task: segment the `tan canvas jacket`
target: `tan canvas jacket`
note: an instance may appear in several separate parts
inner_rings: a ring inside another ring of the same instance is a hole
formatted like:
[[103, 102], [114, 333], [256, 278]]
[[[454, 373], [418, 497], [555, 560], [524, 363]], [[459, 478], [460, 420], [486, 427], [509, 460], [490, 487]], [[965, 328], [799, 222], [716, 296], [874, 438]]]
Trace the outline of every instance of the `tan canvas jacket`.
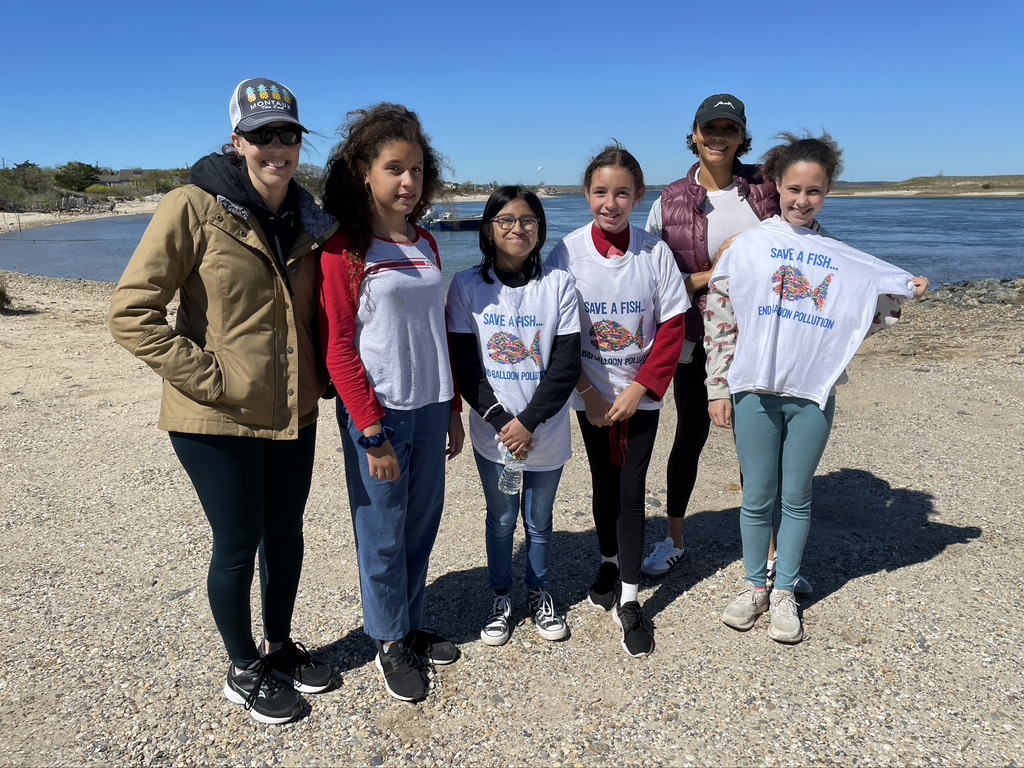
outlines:
[[[304, 190], [299, 190], [302, 229], [287, 259], [287, 284], [255, 219], [235, 204], [190, 185], [168, 193], [162, 201], [113, 294], [108, 325], [115, 340], [164, 378], [159, 427], [167, 431], [294, 440], [299, 429], [315, 422], [328, 377], [313, 339], [317, 306], [315, 287], [319, 247], [337, 227]], [[169, 322], [168, 306], [177, 291], [180, 300], [175, 318]]]

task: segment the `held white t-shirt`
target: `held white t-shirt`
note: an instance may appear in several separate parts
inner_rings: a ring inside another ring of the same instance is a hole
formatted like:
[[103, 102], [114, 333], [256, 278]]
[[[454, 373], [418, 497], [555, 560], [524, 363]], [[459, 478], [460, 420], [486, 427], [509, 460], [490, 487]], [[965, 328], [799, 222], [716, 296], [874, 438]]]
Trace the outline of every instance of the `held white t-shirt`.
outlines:
[[831, 390], [865, 338], [874, 316], [879, 294], [913, 296], [913, 277], [908, 272], [837, 241], [773, 217], [739, 235], [717, 264], [714, 277], [730, 277], [729, 294], [739, 329], [734, 360], [726, 378], [732, 394], [748, 391], [776, 393], [810, 399], [823, 408]]

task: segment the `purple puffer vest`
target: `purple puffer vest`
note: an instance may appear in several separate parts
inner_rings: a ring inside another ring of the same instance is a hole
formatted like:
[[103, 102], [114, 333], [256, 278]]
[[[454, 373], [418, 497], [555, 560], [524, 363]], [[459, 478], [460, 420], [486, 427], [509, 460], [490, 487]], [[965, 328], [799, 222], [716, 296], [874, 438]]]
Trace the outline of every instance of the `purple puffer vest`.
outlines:
[[[688, 274], [710, 270], [713, 266], [707, 250], [708, 221], [703, 209], [708, 191], [696, 183], [695, 178], [700, 163], [693, 165], [685, 177], [664, 188], [662, 195], [662, 238], [669, 246], [681, 271]], [[745, 199], [759, 219], [763, 220], [780, 213], [778, 194], [774, 183], [762, 179], [759, 167], [736, 162], [733, 169], [733, 180], [741, 197]], [[706, 306], [707, 288], [696, 291], [692, 298], [693, 305], [687, 312], [685, 318], [687, 340], [697, 342], [703, 337], [703, 313]]]

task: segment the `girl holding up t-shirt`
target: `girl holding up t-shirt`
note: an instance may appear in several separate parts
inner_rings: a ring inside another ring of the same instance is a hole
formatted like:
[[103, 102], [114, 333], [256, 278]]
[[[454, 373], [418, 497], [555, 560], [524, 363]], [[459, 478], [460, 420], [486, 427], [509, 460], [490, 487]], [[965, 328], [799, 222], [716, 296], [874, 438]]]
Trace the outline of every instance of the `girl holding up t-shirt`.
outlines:
[[[572, 454], [567, 401], [580, 375], [580, 327], [574, 281], [567, 273], [542, 266], [540, 255], [546, 236], [546, 219], [540, 200], [532, 191], [514, 185], [497, 188], [486, 203], [480, 235], [483, 264], [455, 274], [448, 293], [447, 314], [450, 347], [458, 386], [471, 408], [470, 433], [486, 502], [486, 544], [492, 607], [479, 634], [483, 643], [494, 646], [506, 644], [511, 633], [513, 537], [521, 511], [526, 533], [526, 584], [529, 591], [528, 610], [542, 639], [561, 640], [568, 634], [564, 618], [556, 612], [548, 589], [553, 505], [563, 466]], [[525, 460], [521, 491], [509, 493], [498, 488], [508, 455]]]
[[[740, 524], [747, 580], [738, 597], [723, 611], [723, 623], [738, 630], [750, 630], [758, 616], [771, 608], [770, 637], [780, 643], [801, 642], [803, 629], [794, 593], [810, 523], [812, 480], [830, 435], [835, 406], [834, 387], [845, 380], [845, 369], [866, 336], [895, 322], [899, 315], [898, 297], [921, 296], [929, 282], [836, 241], [824, 234], [816, 220], [841, 166], [841, 152], [828, 135], [815, 139], [782, 134], [787, 142], [769, 151], [763, 159], [764, 172], [779, 188], [781, 213], [727, 242], [711, 278], [705, 325], [710, 416], [715, 426], [734, 429], [738, 457], [744, 482]], [[768, 594], [766, 557], [772, 528], [772, 510], [780, 496], [782, 516], [778, 534], [778, 563], [774, 589]]]
[[653, 626], [644, 616], [638, 598], [645, 525], [645, 483], [656, 434], [661, 401], [673, 377], [683, 341], [683, 314], [689, 305], [683, 280], [668, 246], [658, 238], [630, 224], [629, 214], [646, 193], [641, 166], [630, 153], [617, 144], [607, 147], [589, 163], [582, 181], [594, 221], [569, 234], [552, 252], [548, 264], [570, 273], [576, 282], [581, 322], [582, 374], [569, 405], [576, 410], [591, 469], [595, 526], [602, 560], [588, 600], [612, 614], [622, 633], [622, 646], [631, 657], [649, 656], [655, 649]]

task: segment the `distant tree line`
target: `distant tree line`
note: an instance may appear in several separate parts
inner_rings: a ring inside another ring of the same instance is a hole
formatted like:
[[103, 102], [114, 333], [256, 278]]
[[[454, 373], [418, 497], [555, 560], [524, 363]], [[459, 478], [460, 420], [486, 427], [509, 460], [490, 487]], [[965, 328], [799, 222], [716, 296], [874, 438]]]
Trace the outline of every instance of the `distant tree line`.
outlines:
[[102, 176], [109, 175], [97, 166], [75, 160], [56, 168], [44, 168], [28, 160], [10, 167], [0, 168], [0, 211], [45, 211], [58, 210], [69, 206], [69, 201], [74, 200], [76, 205], [106, 204], [114, 200], [126, 200], [169, 191], [187, 180], [188, 173], [186, 169], [144, 171], [127, 183], [101, 184]]

